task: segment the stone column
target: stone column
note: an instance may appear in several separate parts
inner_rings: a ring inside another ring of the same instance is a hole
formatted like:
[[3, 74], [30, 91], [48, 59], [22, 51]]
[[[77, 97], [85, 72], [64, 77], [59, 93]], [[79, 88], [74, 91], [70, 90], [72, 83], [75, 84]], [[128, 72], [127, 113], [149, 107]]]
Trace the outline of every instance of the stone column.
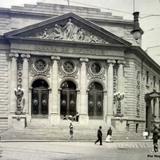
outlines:
[[[119, 93], [124, 94], [124, 68], [123, 70], [124, 65], [124, 61], [120, 60], [118, 60], [119, 65], [118, 70], [118, 92], [121, 92]], [[124, 112], [124, 99], [122, 99], [121, 102], [121, 114], [125, 113]]]
[[115, 62], [115, 60], [107, 60], [108, 64], [108, 93], [107, 91], [108, 95], [108, 99], [107, 114], [107, 125], [110, 126], [111, 126], [111, 118], [113, 115], [113, 66]]
[[86, 58], [82, 58], [80, 59], [81, 63], [81, 67], [80, 78], [80, 105], [81, 103], [80, 108], [81, 106], [80, 111], [80, 123], [87, 124], [88, 120], [88, 100], [87, 85], [87, 77], [86, 64], [88, 61], [88, 59]]
[[22, 81], [22, 86], [24, 93], [23, 97], [24, 101], [24, 109], [23, 111], [27, 114], [29, 114], [29, 66], [28, 61], [30, 57], [30, 55], [26, 54], [22, 54], [21, 56], [23, 59], [23, 66]]
[[59, 107], [61, 106], [59, 106], [58, 97], [59, 93], [58, 88], [58, 62], [60, 59], [60, 57], [54, 56], [52, 56], [51, 59], [53, 60], [52, 71], [52, 83], [51, 85], [52, 89], [51, 87], [52, 91], [52, 104], [50, 104], [51, 109], [50, 112], [51, 112], [50, 115], [51, 124], [55, 124], [59, 123], [60, 117]]
[[15, 114], [16, 109], [17, 105], [16, 107], [17, 103], [15, 93], [15, 89], [17, 89], [17, 59], [19, 55], [17, 54], [10, 54], [9, 56], [11, 59], [11, 64], [10, 69], [11, 67], [10, 72], [11, 70], [10, 75], [10, 81], [11, 79], [10, 84], [10, 109], [9, 109], [11, 114]]

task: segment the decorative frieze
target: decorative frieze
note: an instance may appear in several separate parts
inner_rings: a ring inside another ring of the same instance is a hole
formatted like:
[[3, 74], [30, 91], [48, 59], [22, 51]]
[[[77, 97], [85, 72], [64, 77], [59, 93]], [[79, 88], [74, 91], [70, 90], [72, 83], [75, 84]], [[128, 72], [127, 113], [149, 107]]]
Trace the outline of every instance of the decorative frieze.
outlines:
[[73, 19], [68, 19], [68, 21], [64, 24], [56, 24], [53, 26], [49, 26], [44, 29], [43, 30], [36, 33], [32, 33], [32, 35], [26, 35], [27, 37], [34, 38], [48, 39], [55, 40], [59, 40], [76, 41], [80, 42], [97, 43], [107, 44], [109, 43], [102, 38], [93, 34], [85, 29], [76, 25], [72, 20]]

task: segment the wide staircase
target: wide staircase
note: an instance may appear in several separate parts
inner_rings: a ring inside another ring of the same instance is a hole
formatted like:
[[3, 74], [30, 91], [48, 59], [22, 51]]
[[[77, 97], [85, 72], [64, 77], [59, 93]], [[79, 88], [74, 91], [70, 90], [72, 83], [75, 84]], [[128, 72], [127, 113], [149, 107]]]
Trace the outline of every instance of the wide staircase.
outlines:
[[[1, 139], [4, 140], [30, 140], [32, 141], [37, 140], [56, 141], [68, 141], [70, 136], [69, 135], [69, 127], [70, 121], [66, 120], [61, 122], [60, 125], [56, 125], [50, 126], [47, 120], [35, 119], [33, 119], [29, 125], [25, 128], [20, 130], [16, 130], [12, 128], [7, 131], [1, 133]], [[98, 122], [94, 121], [95, 122], [92, 122], [88, 125], [80, 125], [79, 122], [72, 122], [74, 129], [74, 135], [73, 140], [78, 141], [92, 141], [96, 139], [97, 131], [97, 130], [100, 124], [102, 127], [105, 134], [106, 132], [105, 127], [106, 129], [106, 127], [103, 121], [102, 122]]]
[[[28, 141], [40, 141], [38, 140], [45, 141], [68, 141], [70, 136], [69, 135], [69, 127], [70, 121], [66, 120], [61, 122], [60, 125], [56, 125], [50, 126], [50, 125], [47, 120], [35, 119], [33, 119], [29, 125], [25, 128], [20, 130], [16, 130], [12, 128], [5, 131], [1, 133], [1, 139], [4, 140], [12, 140], [19, 141], [17, 140]], [[107, 128], [108, 128], [104, 122], [105, 121], [90, 121], [88, 125], [84, 124], [84, 125], [79, 124], [79, 122], [72, 122], [74, 128], [74, 132], [73, 141], [95, 141], [97, 137], [97, 130], [100, 125], [102, 126], [103, 138], [103, 140], [105, 140], [107, 132]], [[113, 127], [113, 141], [116, 140], [141, 140], [143, 139], [142, 134], [124, 132], [116, 131]]]

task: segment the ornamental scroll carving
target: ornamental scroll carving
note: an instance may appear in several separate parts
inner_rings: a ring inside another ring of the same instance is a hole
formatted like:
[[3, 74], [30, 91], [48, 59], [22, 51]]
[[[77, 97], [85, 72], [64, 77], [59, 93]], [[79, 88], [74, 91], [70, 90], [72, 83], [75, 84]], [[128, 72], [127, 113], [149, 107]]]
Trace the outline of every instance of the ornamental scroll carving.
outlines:
[[49, 28], [45, 28], [44, 31], [41, 32], [36, 34], [32, 34], [31, 38], [39, 38], [44, 39], [59, 40], [76, 41], [83, 42], [94, 43], [98, 43], [109, 44], [105, 40], [98, 36], [96, 36], [80, 27], [79, 27], [73, 23], [71, 19], [69, 19], [67, 23], [64, 26], [56, 24], [53, 27]]

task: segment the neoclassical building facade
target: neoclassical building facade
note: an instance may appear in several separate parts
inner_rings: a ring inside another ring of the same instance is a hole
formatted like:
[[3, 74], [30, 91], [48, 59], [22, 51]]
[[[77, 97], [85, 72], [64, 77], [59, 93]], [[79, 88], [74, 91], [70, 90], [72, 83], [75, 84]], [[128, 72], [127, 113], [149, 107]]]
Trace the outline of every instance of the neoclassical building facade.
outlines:
[[[26, 5], [23, 7], [13, 7], [10, 9], [0, 9], [0, 22], [1, 26], [0, 31], [1, 35], [0, 40], [0, 88], [1, 92], [0, 97], [0, 127], [3, 129], [24, 129], [32, 125], [35, 119], [46, 122], [51, 127], [64, 124], [70, 120], [81, 126], [96, 126], [101, 125], [106, 129], [110, 126], [117, 132], [141, 133], [147, 128], [149, 131], [154, 123], [158, 125], [160, 122], [160, 103], [159, 99], [160, 83], [160, 66], [153, 61], [140, 47], [140, 40], [136, 41], [133, 37], [131, 33], [133, 29], [133, 21], [128, 21], [93, 8], [76, 7], [39, 3], [36, 5]], [[78, 114], [78, 120], [74, 119]]]

